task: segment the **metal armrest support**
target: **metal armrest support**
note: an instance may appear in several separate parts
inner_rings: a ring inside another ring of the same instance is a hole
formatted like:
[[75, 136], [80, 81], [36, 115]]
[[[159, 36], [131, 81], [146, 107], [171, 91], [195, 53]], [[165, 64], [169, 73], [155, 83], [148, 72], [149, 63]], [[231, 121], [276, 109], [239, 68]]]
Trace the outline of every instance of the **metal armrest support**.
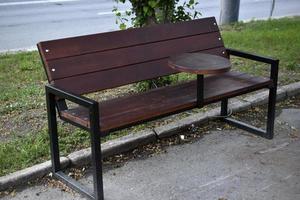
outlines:
[[271, 66], [270, 79], [271, 79], [273, 83], [273, 87], [277, 88], [278, 76], [278, 72], [279, 60], [268, 57], [257, 55], [250, 53], [241, 51], [228, 48], [226, 48], [226, 52], [227, 51], [229, 55], [232, 55], [248, 59], [265, 63], [270, 64], [271, 64]]
[[[66, 121], [78, 127], [82, 128], [86, 130], [90, 130], [91, 127], [92, 129], [92, 124], [96, 123], [99, 124], [99, 107], [98, 102], [83, 96], [78, 95], [62, 90], [51, 85], [47, 85], [45, 86], [46, 92], [46, 97], [47, 107], [50, 102], [59, 103], [58, 102], [54, 100], [58, 97], [61, 100], [65, 100], [65, 99], [84, 107], [88, 109], [90, 122], [90, 128], [84, 127], [79, 124], [64, 118], [61, 116], [59, 117]], [[48, 110], [52, 109], [49, 106]], [[56, 105], [59, 107], [57, 103]], [[48, 112], [48, 114], [50, 113], [52, 112]]]
[[[47, 110], [48, 118], [48, 128], [50, 139], [51, 156], [52, 166], [53, 175], [57, 178], [65, 183], [74, 189], [80, 192], [90, 199], [103, 200], [103, 193], [102, 170], [102, 163], [100, 130], [99, 115], [99, 106], [97, 102], [88, 98], [84, 97], [64, 91], [55, 87], [51, 85], [45, 85], [46, 93]], [[59, 154], [58, 135], [57, 127], [56, 110], [55, 108], [56, 104], [56, 97], [68, 100], [84, 107], [88, 108], [89, 112], [90, 128], [88, 129], [90, 133], [91, 139], [91, 143], [92, 165], [94, 169], [93, 172], [94, 186], [94, 190], [92, 193], [91, 191], [69, 177], [61, 171], [60, 158]]]
[[229, 48], [226, 48], [226, 50], [228, 53], [228, 54], [236, 56], [245, 58], [257, 61], [266, 63], [270, 64], [274, 64], [275, 63], [280, 61], [278, 59], [274, 59], [272, 58], [259, 55], [254, 54], [247, 52], [242, 51]]
[[[274, 135], [274, 127], [275, 115], [276, 99], [277, 87], [278, 75], [279, 61], [280, 60], [267, 57], [257, 55], [237, 50], [231, 49], [226, 49], [228, 54], [244, 58], [269, 64], [271, 65], [270, 79], [272, 80], [272, 84], [269, 87], [268, 113], [267, 114], [267, 126], [265, 131], [257, 128], [253, 126], [247, 124], [236, 120], [231, 118], [227, 118], [222, 120], [234, 126], [245, 130], [253, 133], [260, 136], [264, 137], [268, 139], [272, 139]], [[227, 113], [228, 99], [224, 99], [223, 101], [222, 99], [221, 110], [221, 115], [226, 115]]]
[[72, 102], [85, 107], [88, 108], [90, 108], [96, 105], [98, 105], [98, 102], [95, 101], [86, 97], [78, 95], [68, 92], [65, 91], [55, 87], [56, 86], [48, 85], [47, 85], [45, 86], [46, 90], [46, 94], [52, 94], [60, 98], [66, 99]]

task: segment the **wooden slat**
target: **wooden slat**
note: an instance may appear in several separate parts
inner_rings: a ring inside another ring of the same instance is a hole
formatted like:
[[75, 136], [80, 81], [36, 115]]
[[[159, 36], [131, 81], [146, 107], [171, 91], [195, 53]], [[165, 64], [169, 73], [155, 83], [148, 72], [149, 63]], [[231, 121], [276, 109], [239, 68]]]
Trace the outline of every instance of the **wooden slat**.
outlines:
[[[125, 48], [100, 52], [96, 53], [86, 54], [79, 56], [65, 58], [53, 60], [48, 62], [48, 66], [50, 66], [51, 70], [51, 75], [52, 79], [59, 79], [81, 74], [94, 72], [111, 69], [134, 64], [139, 63], [150, 61], [168, 57], [175, 54], [186, 52], [197, 51], [205, 49], [209, 49], [223, 46], [223, 42], [219, 40], [220, 36], [220, 32], [214, 32], [212, 33], [204, 34], [188, 37], [165, 41], [155, 43], [151, 43]], [[52, 71], [53, 68], [56, 71]]]
[[[109, 70], [97, 72], [90, 73], [72, 77], [57, 80], [53, 83], [57, 87], [73, 93], [80, 94], [88, 93], [116, 87], [139, 81], [144, 80], [151, 79], [156, 77], [178, 73], [178, 71], [176, 71], [167, 66], [167, 58], [163, 59], [157, 60], [145, 63], [142, 63], [126, 67]], [[200, 52], [210, 53], [215, 55], [226, 56], [222, 53], [226, 50], [224, 47], [206, 50]]]
[[218, 27], [214, 17], [204, 18], [198, 20], [194, 20], [187, 22], [181, 22], [174, 24], [167, 24], [157, 25], [149, 27], [130, 29], [123, 31], [118, 31], [82, 36], [49, 41], [42, 42], [38, 44], [42, 54], [44, 55], [45, 60], [49, 60], [77, 55], [86, 54], [93, 52], [103, 51], [113, 49], [120, 48], [137, 45], [143, 43], [150, 43], [158, 41], [167, 40], [174, 38], [184, 37], [204, 33], [218, 31]]
[[[118, 98], [100, 103], [100, 121], [101, 131], [107, 131], [154, 118], [163, 115], [181, 110], [193, 108], [196, 106], [196, 81], [192, 81], [187, 83], [155, 89], [141, 94], [137, 94], [125, 97]], [[218, 101], [224, 98], [228, 98], [266, 87], [272, 83], [270, 79], [259, 77], [254, 77], [243, 73], [233, 72], [229, 72], [221, 75], [206, 77], [204, 84], [204, 103], [207, 104]], [[72, 120], [84, 126], [88, 127], [88, 111], [80, 107], [61, 112], [62, 117]]]

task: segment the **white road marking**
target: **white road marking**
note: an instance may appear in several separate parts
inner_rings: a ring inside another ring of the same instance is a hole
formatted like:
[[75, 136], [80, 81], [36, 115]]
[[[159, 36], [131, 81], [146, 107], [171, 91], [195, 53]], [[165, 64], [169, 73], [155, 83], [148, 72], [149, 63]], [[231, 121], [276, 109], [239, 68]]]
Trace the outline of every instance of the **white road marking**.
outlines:
[[51, 3], [69, 2], [76, 1], [80, 1], [78, 0], [40, 0], [36, 1], [28, 1], [16, 2], [12, 2], [0, 3], [0, 6], [8, 6], [23, 5], [36, 4]]
[[[98, 15], [111, 15], [115, 13], [111, 11], [106, 11], [108, 12], [100, 12], [96, 14]], [[125, 11], [118, 11], [122, 14], [126, 12], [127, 11], [123, 10]]]

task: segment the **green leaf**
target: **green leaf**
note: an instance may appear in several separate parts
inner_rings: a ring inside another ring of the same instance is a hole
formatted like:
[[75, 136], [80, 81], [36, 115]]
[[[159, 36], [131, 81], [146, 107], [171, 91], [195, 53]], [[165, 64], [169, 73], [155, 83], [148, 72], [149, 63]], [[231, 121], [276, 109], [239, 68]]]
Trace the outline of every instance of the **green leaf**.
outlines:
[[151, 0], [148, 2], [148, 6], [149, 4], [151, 8], [156, 8], [158, 4], [158, 1], [152, 0]]
[[148, 16], [152, 16], [153, 15], [153, 11], [149, 9], [147, 13]]
[[116, 12], [118, 9], [119, 8], [115, 7], [112, 9], [112, 12]]
[[187, 4], [192, 5], [196, 2], [193, 0], [189, 0], [189, 3]]
[[122, 22], [119, 26], [119, 27], [121, 30], [125, 30], [126, 29], [126, 25], [123, 23]]
[[143, 8], [144, 13], [147, 14], [149, 10], [149, 7], [145, 6]]

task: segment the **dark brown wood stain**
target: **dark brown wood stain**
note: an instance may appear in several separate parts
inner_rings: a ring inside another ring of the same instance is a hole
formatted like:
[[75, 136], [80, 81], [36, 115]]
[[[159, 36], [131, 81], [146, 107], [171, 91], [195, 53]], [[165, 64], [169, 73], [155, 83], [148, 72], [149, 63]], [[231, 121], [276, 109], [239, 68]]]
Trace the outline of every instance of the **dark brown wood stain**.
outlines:
[[[191, 52], [203, 52], [228, 58], [215, 18], [211, 17], [173, 24], [165, 24], [149, 27], [89, 35], [42, 42], [37, 45], [46, 71], [49, 83], [63, 90], [80, 95], [112, 88], [140, 81], [172, 74], [179, 72], [167, 66], [169, 57], [182, 53]], [[185, 83], [159, 88], [146, 92], [101, 102], [99, 106], [101, 131], [105, 132], [172, 113], [196, 107], [196, 81], [192, 81]], [[255, 77], [242, 73], [228, 72], [204, 78], [204, 104], [207, 104], [266, 87], [271, 84], [271, 80], [267, 78]], [[59, 110], [61, 118], [76, 122], [84, 127], [89, 127], [88, 111], [80, 106], [73, 109]]]
[[[107, 131], [111, 129], [115, 129], [129, 124], [133, 124], [139, 121], [153, 118], [160, 115], [174, 112], [177, 110], [182, 110], [196, 107], [196, 81], [192, 81], [185, 83], [156, 89], [143, 93], [118, 98], [100, 103], [100, 126], [102, 131]], [[266, 87], [270, 85], [271, 81], [269, 79], [256, 77], [244, 73], [232, 72], [228, 72], [220, 75], [210, 76], [205, 78], [204, 93], [204, 103], [207, 104], [215, 102], [225, 98], [227, 98]], [[80, 124], [87, 127], [89, 126], [87, 110], [81, 107], [78, 107], [73, 109], [62, 111], [61, 115], [66, 118], [75, 121]]]

